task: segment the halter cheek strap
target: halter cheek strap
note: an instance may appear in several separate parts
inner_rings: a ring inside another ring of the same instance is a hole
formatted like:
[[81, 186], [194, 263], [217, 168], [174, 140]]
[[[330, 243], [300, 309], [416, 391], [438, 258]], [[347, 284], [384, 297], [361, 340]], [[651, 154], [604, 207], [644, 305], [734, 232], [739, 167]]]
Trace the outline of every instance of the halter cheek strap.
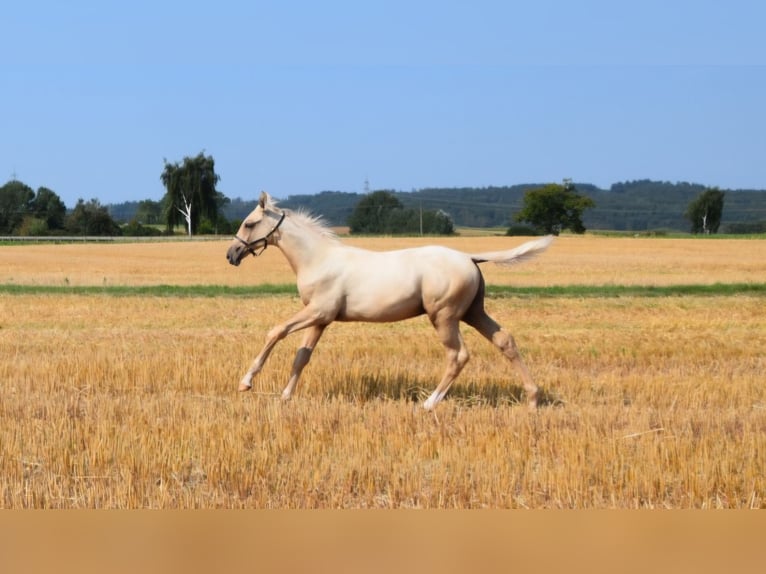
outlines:
[[[260, 255], [267, 247], [269, 243], [269, 240], [274, 233], [278, 230], [287, 214], [283, 211], [278, 221], [267, 234], [263, 237], [250, 242], [245, 241], [237, 235], [233, 236], [245, 246], [245, 250], [255, 256]], [[257, 244], [262, 243], [262, 246]]]

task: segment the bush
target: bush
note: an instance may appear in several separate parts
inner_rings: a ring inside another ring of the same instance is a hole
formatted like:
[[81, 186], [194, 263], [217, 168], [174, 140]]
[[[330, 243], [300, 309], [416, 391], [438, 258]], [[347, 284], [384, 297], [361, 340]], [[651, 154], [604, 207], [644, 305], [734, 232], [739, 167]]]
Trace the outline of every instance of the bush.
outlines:
[[162, 235], [162, 231], [154, 227], [144, 226], [135, 219], [132, 219], [128, 224], [122, 227], [122, 231], [123, 235], [135, 237], [140, 236], [158, 236]]
[[44, 220], [36, 217], [26, 216], [16, 230], [16, 235], [23, 236], [45, 236], [49, 235], [49, 228], [47, 222]]
[[83, 199], [79, 199], [77, 204], [71, 213], [66, 216], [65, 227], [68, 232], [73, 235], [92, 236], [118, 236], [122, 234], [122, 230], [118, 224], [111, 218], [106, 207], [102, 206], [97, 199], [93, 199], [86, 203]]
[[206, 235], [228, 235], [236, 233], [238, 229], [238, 225], [228, 221], [225, 217], [220, 215], [215, 222], [214, 222], [207, 218], [202, 219], [197, 230], [197, 234]]

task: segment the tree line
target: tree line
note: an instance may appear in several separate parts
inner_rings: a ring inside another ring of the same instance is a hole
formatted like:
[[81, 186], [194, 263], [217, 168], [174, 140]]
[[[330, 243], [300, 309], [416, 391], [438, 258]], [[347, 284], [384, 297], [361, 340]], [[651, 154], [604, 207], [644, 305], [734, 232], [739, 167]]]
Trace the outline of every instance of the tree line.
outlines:
[[355, 234], [392, 234], [415, 233], [431, 235], [451, 235], [455, 232], [453, 220], [444, 210], [427, 210], [405, 207], [391, 191], [380, 190], [369, 193], [360, 199], [347, 221], [350, 233]]
[[174, 234], [177, 226], [182, 225], [188, 234], [230, 233], [238, 226], [225, 218], [221, 208], [230, 200], [215, 188], [220, 178], [216, 172], [214, 159], [201, 152], [196, 156], [183, 158], [181, 162], [170, 163], [166, 159], [160, 178], [167, 191], [161, 201], [145, 200], [134, 202], [129, 217], [115, 217], [110, 206], [102, 205], [97, 199], [79, 200], [73, 209], [68, 210], [59, 196], [49, 188], [41, 187], [36, 192], [29, 186], [15, 179], [0, 187], [0, 235], [37, 236], [52, 235], [96, 236], [149, 235]]
[[14, 179], [0, 187], [0, 235], [38, 236], [45, 235], [121, 235], [121, 228], [109, 215], [107, 208], [94, 199], [87, 202], [81, 199], [72, 210], [68, 210], [58, 195], [49, 188], [41, 187], [36, 191], [24, 183]]
[[[351, 233], [384, 234], [453, 234], [456, 226], [477, 227], [506, 227], [512, 234], [558, 233], [565, 229], [579, 234], [589, 229], [636, 231], [664, 229], [688, 230], [694, 233], [716, 233], [722, 228], [727, 232], [748, 233], [766, 232], [766, 191], [725, 191], [696, 184], [639, 180], [614, 184], [608, 191], [590, 185], [565, 180], [562, 184], [528, 184], [505, 187], [426, 189], [410, 192], [380, 190], [365, 194], [342, 192], [324, 192], [313, 195], [290, 196], [280, 202], [283, 207], [309, 209], [333, 225], [348, 225]], [[217, 188], [220, 179], [213, 157], [201, 152], [177, 162], [165, 161], [159, 177], [166, 190], [161, 201], [144, 200], [104, 206], [96, 199], [78, 201], [73, 209], [68, 209], [54, 191], [46, 187], [35, 190], [15, 179], [0, 187], [0, 235], [147, 235], [174, 234], [179, 226], [188, 234], [230, 234], [254, 207], [256, 200], [230, 199]]]
[[[357, 203], [348, 221], [350, 233], [391, 234], [411, 232], [419, 226], [420, 234], [450, 235], [454, 233], [454, 225], [451, 216], [442, 210], [431, 211], [422, 209], [405, 208], [392, 192], [385, 191], [377, 191], [366, 195]], [[582, 222], [582, 213], [595, 205], [590, 198], [580, 195], [570, 181], [565, 181], [563, 185], [550, 184], [538, 189], [528, 191], [523, 198], [523, 207], [514, 217], [515, 221], [529, 226], [523, 229], [523, 235], [546, 234], [557, 234], [566, 229], [576, 233], [584, 233], [586, 229]], [[508, 234], [519, 234], [519, 229], [511, 227]]]
[[[95, 199], [88, 202], [80, 199], [72, 211], [68, 211], [58, 195], [50, 189], [40, 188], [36, 193], [28, 186], [14, 179], [0, 188], [0, 235], [75, 235], [90, 236], [147, 235], [174, 234], [177, 227], [181, 225], [189, 236], [200, 234], [229, 234], [235, 232], [241, 220], [254, 208], [254, 202], [247, 204], [243, 211], [228, 219], [225, 209], [232, 201], [216, 188], [221, 176], [215, 172], [215, 159], [201, 152], [195, 156], [188, 156], [178, 163], [165, 160], [160, 179], [167, 191], [161, 201], [144, 200], [123, 205], [124, 211], [113, 218], [120, 206], [103, 206]], [[358, 203], [354, 217], [349, 217], [352, 233], [397, 233], [454, 234], [454, 225], [450, 216], [441, 209], [414, 210], [403, 206], [400, 201], [388, 192], [380, 191], [363, 198]], [[244, 203], [239, 199], [237, 204], [241, 209]], [[129, 220], [123, 225], [117, 224], [121, 220]]]

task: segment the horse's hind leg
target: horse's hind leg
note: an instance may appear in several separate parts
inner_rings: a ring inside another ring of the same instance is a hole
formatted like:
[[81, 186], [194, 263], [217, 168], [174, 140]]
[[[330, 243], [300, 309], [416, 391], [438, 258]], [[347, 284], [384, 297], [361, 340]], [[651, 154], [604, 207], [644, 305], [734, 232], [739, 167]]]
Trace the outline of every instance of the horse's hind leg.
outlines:
[[296, 354], [288, 383], [282, 393], [281, 398], [286, 401], [290, 399], [297, 385], [303, 369], [309, 362], [314, 349], [325, 328], [325, 325], [315, 325], [308, 328], [301, 345]]
[[442, 379], [437, 387], [424, 403], [423, 407], [427, 410], [433, 410], [446, 394], [450, 387], [469, 359], [469, 354], [459, 330], [459, 322], [453, 319], [441, 320], [437, 317], [431, 319], [438, 334], [447, 351], [447, 368]]
[[492, 342], [513, 364], [521, 378], [523, 386], [526, 392], [530, 409], [536, 409], [539, 391], [521, 357], [513, 337], [502, 329], [500, 325], [485, 312], [482, 305], [475, 305], [462, 320], [475, 328], [486, 338]]

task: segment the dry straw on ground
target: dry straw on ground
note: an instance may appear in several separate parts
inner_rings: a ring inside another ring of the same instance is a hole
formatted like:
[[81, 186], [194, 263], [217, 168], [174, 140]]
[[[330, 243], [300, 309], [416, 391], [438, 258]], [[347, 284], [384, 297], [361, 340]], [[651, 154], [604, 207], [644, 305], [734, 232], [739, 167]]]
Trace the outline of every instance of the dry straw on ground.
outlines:
[[[296, 398], [285, 406], [278, 401], [299, 338], [288, 339], [277, 348], [251, 394], [236, 394], [237, 382], [271, 326], [301, 305], [291, 296], [248, 298], [113, 297], [108, 295], [3, 295], [0, 304], [0, 506], [7, 508], [378, 508], [745, 508], [766, 506], [766, 357], [766, 315], [762, 296], [634, 298], [512, 298], [488, 300], [488, 310], [515, 334], [532, 372], [545, 391], [547, 402], [535, 415], [516, 403], [520, 390], [508, 364], [481, 338], [464, 328], [472, 359], [434, 418], [418, 406], [440, 376], [444, 355], [426, 319], [387, 325], [341, 324], [330, 326], [307, 370]], [[766, 279], [761, 242], [586, 239], [565, 237], [537, 261], [508, 272], [487, 266], [487, 276], [518, 285], [584, 283], [688, 283]], [[277, 250], [229, 271], [220, 242], [143, 245], [0, 247], [0, 262], [18, 261], [2, 282], [57, 284], [63, 272], [72, 283], [113, 283], [135, 284], [284, 282]], [[481, 248], [495, 248], [514, 239], [482, 239]], [[406, 240], [367, 240], [380, 248]]]
[[[681, 283], [762, 282], [766, 273], [763, 241], [719, 239], [709, 241], [642, 238], [607, 238], [588, 236], [562, 236], [542, 258], [510, 268], [488, 265], [481, 267], [489, 284], [537, 286], [579, 284], [587, 285], [610, 284], [672, 285]], [[240, 268], [231, 267], [225, 259], [228, 240], [83, 245], [79, 244], [11, 246], [0, 248], [0, 284], [69, 285], [151, 285], [164, 283], [174, 285], [207, 284], [243, 285], [293, 283], [294, 276], [283, 256], [275, 249], [267, 249], [261, 257]], [[524, 242], [525, 238], [489, 237], [454, 237], [450, 238], [343, 238], [346, 243], [374, 250], [381, 250], [438, 243], [468, 252], [475, 252], [509, 248]]]

